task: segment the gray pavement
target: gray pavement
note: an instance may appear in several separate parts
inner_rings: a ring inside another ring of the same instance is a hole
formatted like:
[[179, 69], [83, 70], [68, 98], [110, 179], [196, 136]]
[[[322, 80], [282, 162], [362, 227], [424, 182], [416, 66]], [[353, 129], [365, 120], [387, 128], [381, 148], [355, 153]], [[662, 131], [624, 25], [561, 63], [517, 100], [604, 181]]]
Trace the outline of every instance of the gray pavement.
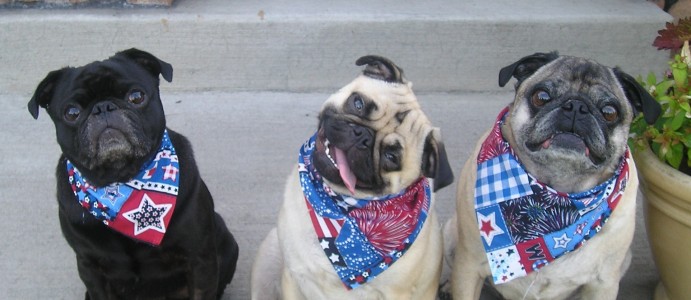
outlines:
[[176, 90], [329, 92], [351, 79], [354, 60], [367, 53], [386, 56], [404, 68], [418, 91], [433, 92], [500, 91], [495, 81], [497, 70], [528, 54], [556, 50], [562, 53], [592, 58], [612, 66], [620, 66], [632, 74], [644, 74], [652, 70], [660, 73], [666, 66], [666, 57], [650, 45], [656, 34], [672, 18], [648, 0], [536, 0], [526, 1], [504, 0], [473, 0], [381, 1], [359, 0], [337, 1], [289, 0], [177, 0], [171, 9], [124, 9], [0, 10], [0, 92], [23, 93], [35, 87], [35, 82], [49, 71], [67, 65], [80, 65], [105, 58], [120, 50], [135, 47], [152, 52], [175, 67], [175, 84], [169, 88]]
[[[198, 92], [174, 93], [162, 91], [169, 127], [187, 136], [192, 142], [200, 171], [216, 200], [216, 209], [225, 219], [240, 245], [241, 252], [237, 272], [223, 299], [248, 299], [250, 268], [260, 241], [274, 224], [281, 200], [285, 178], [296, 160], [298, 146], [315, 131], [317, 111], [328, 95], [324, 93], [218, 92]], [[53, 126], [48, 116], [42, 111], [38, 120], [33, 120], [25, 108], [31, 93], [0, 94], [0, 142], [0, 204], [0, 299], [81, 299], [84, 289], [78, 277], [73, 253], [62, 237], [58, 226], [54, 170], [59, 154]], [[506, 90], [502, 93], [478, 93], [418, 94], [421, 104], [434, 124], [441, 127], [450, 160], [457, 174], [478, 138], [491, 124], [499, 110], [511, 100]], [[619, 299], [633, 300], [651, 299], [657, 275], [646, 240], [639, 195], [639, 215], [633, 249], [633, 263], [621, 284]], [[453, 196], [455, 184], [440, 191], [436, 199], [441, 221], [446, 221], [454, 208]]]
[[[647, 0], [550, 0], [516, 1], [511, 0], [349, 1], [281, 0], [176, 0], [172, 8], [154, 9], [141, 8], [35, 9], [0, 9], [0, 148], [0, 299], [80, 299], [84, 289], [77, 275], [74, 254], [60, 235], [55, 198], [54, 168], [60, 153], [51, 121], [44, 113], [36, 122], [28, 113], [25, 106], [37, 84], [49, 71], [68, 65], [80, 65], [105, 58], [120, 50], [135, 47], [151, 52], [175, 67], [174, 81], [161, 86], [169, 126], [189, 138], [195, 149], [200, 171], [215, 198], [217, 210], [223, 216], [240, 244], [241, 256], [235, 279], [223, 299], [249, 299], [249, 270], [259, 243], [275, 222], [286, 176], [295, 163], [298, 147], [315, 130], [317, 110], [329, 94], [352, 79], [360, 71], [352, 63], [365, 53], [387, 56], [404, 68], [431, 120], [441, 128], [454, 170], [459, 171], [478, 137], [489, 127], [500, 108], [510, 102], [509, 88], [500, 89], [496, 82], [498, 69], [532, 52], [557, 50], [564, 54], [589, 57], [611, 66], [619, 66], [634, 76], [654, 71], [659, 75], [666, 66], [667, 55], [650, 46], [657, 32], [672, 18]], [[658, 277], [646, 241], [644, 224], [639, 213], [632, 266], [622, 282], [619, 299], [650, 299]], [[444, 222], [453, 210], [455, 184], [439, 192], [437, 208]]]

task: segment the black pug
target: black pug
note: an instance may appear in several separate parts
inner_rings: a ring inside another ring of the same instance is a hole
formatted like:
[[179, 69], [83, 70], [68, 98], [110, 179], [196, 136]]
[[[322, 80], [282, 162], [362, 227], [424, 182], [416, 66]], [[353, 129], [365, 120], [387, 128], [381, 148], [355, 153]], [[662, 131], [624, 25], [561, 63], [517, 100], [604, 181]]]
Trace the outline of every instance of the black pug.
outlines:
[[81, 67], [68, 67], [50, 72], [38, 86], [27, 107], [33, 118], [38, 118], [39, 106], [45, 108], [53, 121], [62, 153], [57, 166], [57, 195], [59, 206], [59, 218], [63, 235], [76, 254], [79, 274], [87, 289], [85, 299], [218, 299], [234, 275], [238, 254], [238, 245], [219, 214], [215, 213], [213, 200], [197, 169], [190, 143], [185, 137], [167, 128], [164, 112], [159, 94], [159, 75], [170, 82], [172, 78], [172, 66], [149, 53], [134, 48], [117, 53], [108, 59], [91, 63]]

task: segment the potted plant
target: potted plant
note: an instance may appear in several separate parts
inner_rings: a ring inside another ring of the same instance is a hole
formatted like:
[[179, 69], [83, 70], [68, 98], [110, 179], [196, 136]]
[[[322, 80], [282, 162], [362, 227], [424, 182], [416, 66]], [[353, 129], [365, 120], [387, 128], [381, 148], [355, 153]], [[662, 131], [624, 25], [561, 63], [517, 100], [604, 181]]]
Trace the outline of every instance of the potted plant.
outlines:
[[667, 23], [666, 28], [660, 31], [653, 44], [660, 49], [671, 49], [672, 57], [669, 63], [669, 71], [659, 79], [652, 73], [638, 80], [662, 106], [662, 113], [656, 122], [650, 125], [640, 116], [632, 122], [630, 144], [641, 180], [641, 186], [645, 199], [645, 216], [648, 238], [661, 281], [655, 292], [655, 299], [688, 299], [691, 295], [691, 162], [691, 67], [691, 53], [688, 48], [691, 38], [691, 18], [680, 19], [677, 24]]

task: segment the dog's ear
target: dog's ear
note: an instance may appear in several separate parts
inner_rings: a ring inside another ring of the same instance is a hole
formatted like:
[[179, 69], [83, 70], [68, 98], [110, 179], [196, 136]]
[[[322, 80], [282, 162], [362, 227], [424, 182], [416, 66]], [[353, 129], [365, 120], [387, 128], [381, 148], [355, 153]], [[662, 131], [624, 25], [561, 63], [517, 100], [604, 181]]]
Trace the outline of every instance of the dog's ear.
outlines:
[[32, 97], [28, 103], [28, 110], [34, 119], [37, 119], [39, 114], [39, 107], [47, 108], [52, 97], [56, 86], [58, 81], [63, 74], [67, 69], [63, 69], [52, 71], [40, 82], [35, 91]]
[[403, 83], [403, 70], [396, 65], [390, 60], [384, 57], [371, 55], [360, 57], [356, 62], [357, 66], [367, 65], [363, 71], [363, 74], [369, 77], [389, 82], [399, 83]]
[[163, 77], [166, 81], [171, 82], [173, 77], [173, 69], [171, 65], [166, 62], [159, 59], [153, 55], [149, 53], [135, 48], [130, 49], [126, 50], [116, 53], [116, 56], [121, 55], [130, 59], [134, 61], [138, 64], [144, 68], [155, 77], [158, 78], [159, 74]]
[[633, 108], [635, 117], [639, 112], [643, 113], [645, 121], [649, 124], [653, 124], [657, 119], [661, 113], [661, 106], [633, 77], [617, 68], [612, 70], [624, 91], [626, 96]]
[[453, 182], [454, 176], [451, 167], [449, 163], [444, 145], [441, 140], [440, 130], [438, 128], [434, 128], [426, 137], [422, 160], [422, 169], [424, 177], [433, 178], [434, 180], [434, 185], [433, 189], [435, 192], [447, 186]]
[[533, 74], [541, 67], [558, 58], [559, 56], [557, 51], [546, 53], [537, 53], [524, 57], [512, 64], [500, 69], [498, 82], [500, 87], [504, 87], [507, 82], [513, 77], [517, 79], [517, 86], [525, 79]]

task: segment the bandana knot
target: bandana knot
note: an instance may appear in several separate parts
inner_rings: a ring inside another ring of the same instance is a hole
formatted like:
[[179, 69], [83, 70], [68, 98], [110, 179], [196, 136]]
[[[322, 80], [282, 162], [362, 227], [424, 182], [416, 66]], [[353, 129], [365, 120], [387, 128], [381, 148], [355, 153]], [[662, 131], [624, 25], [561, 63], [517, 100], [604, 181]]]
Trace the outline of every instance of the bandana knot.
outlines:
[[617, 169], [611, 178], [587, 191], [578, 193], [567, 193], [559, 192], [539, 181], [525, 170], [509, 145], [502, 137], [501, 126], [508, 111], [507, 107], [500, 114], [491, 132], [482, 145], [477, 158], [477, 176], [475, 188], [475, 208], [478, 225], [494, 283], [499, 284], [524, 276], [543, 267], [563, 255], [581, 247], [600, 231], [623, 195], [629, 175], [629, 151], [622, 157]]
[[95, 218], [102, 221], [107, 226], [131, 238], [157, 246], [161, 243], [175, 208], [180, 178], [178, 157], [166, 130], [163, 136], [161, 146], [156, 154], [133, 179], [124, 183], [114, 183], [104, 187], [98, 187], [91, 185], [88, 181], [70, 161], [66, 161], [69, 182], [80, 205]]
[[315, 148], [316, 133], [300, 148], [299, 167], [300, 181], [308, 210], [319, 244], [346, 288], [351, 289], [370, 281], [386, 270], [405, 253], [416, 239], [428, 214], [431, 198], [431, 192], [427, 178], [421, 178], [400, 193], [376, 198], [358, 199], [336, 193], [324, 182], [311, 163], [311, 156]]

